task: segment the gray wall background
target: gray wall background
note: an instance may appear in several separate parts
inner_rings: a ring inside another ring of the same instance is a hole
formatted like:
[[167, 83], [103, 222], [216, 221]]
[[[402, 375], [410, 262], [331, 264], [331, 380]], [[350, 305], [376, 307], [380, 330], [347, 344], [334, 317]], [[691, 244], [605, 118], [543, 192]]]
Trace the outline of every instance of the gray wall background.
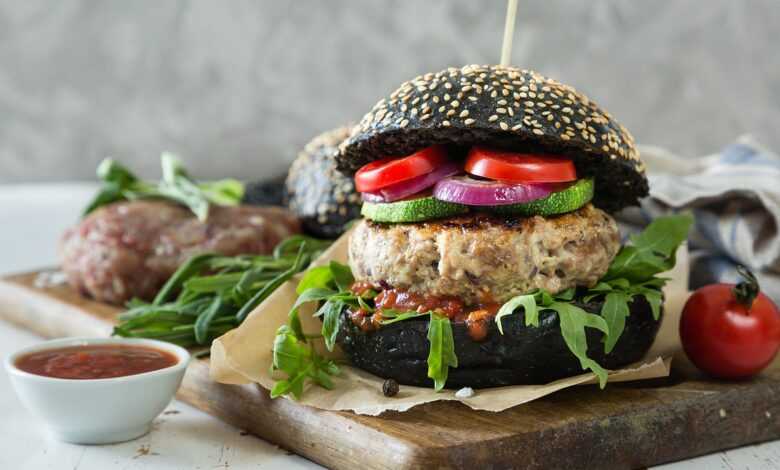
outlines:
[[[318, 132], [361, 117], [379, 98], [410, 77], [452, 65], [498, 62], [505, 7], [504, 0], [294, 0], [178, 0], [0, 0], [0, 182], [79, 179], [92, 179], [97, 161], [111, 154], [148, 177], [159, 176], [158, 153], [165, 148], [179, 153], [196, 176], [261, 178], [283, 173], [299, 147]], [[520, 6], [512, 63], [537, 70], [583, 89], [632, 130], [640, 143], [661, 145], [687, 156], [712, 152], [747, 131], [775, 150], [780, 150], [780, 0], [522, 0]]]

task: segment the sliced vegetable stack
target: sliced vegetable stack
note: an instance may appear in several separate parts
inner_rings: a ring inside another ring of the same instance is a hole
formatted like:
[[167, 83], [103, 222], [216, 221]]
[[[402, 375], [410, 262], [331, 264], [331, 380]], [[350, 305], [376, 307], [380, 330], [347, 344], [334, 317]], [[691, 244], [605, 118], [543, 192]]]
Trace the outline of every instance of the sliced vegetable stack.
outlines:
[[574, 211], [591, 201], [594, 191], [592, 178], [578, 179], [574, 163], [569, 159], [557, 156], [503, 151], [480, 146], [472, 147], [464, 164], [449, 157], [446, 146], [435, 145], [425, 148], [406, 157], [381, 159], [364, 165], [355, 175], [356, 189], [361, 192], [364, 202], [362, 214], [370, 220], [387, 223], [410, 223], [454, 216], [474, 211], [485, 211], [505, 215], [554, 215]]

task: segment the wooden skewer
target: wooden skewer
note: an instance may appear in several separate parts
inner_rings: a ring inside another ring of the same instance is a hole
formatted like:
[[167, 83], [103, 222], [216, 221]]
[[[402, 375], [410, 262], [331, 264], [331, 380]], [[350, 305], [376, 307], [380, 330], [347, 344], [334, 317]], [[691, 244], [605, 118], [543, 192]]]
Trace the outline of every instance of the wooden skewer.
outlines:
[[518, 1], [519, 0], [508, 0], [506, 18], [503, 41], [500, 64], [507, 67], [510, 63], [513, 37]]

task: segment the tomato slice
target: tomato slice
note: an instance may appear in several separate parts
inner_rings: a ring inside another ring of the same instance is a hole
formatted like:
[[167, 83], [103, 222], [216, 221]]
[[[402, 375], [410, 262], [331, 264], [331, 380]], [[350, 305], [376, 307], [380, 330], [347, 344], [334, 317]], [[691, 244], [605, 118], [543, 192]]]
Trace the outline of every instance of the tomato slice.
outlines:
[[423, 175], [431, 172], [448, 160], [447, 154], [443, 146], [431, 146], [414, 153], [406, 157], [398, 158], [392, 157], [370, 162], [359, 169], [355, 176], [355, 184], [358, 192], [372, 192], [385, 187]]
[[575, 166], [570, 159], [556, 156], [511, 152], [475, 146], [469, 152], [464, 169], [473, 175], [500, 181], [514, 183], [552, 183], [573, 181], [577, 179]]

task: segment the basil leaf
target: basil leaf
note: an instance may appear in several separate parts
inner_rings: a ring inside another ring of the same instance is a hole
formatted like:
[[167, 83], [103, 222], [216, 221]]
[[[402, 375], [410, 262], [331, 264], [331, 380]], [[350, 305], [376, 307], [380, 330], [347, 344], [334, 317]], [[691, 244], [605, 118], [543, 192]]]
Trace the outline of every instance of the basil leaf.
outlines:
[[626, 319], [630, 313], [628, 303], [631, 299], [631, 296], [623, 292], [614, 291], [607, 294], [600, 312], [608, 327], [608, 333], [605, 337], [605, 353], [609, 354], [613, 349], [623, 332], [624, 331]]
[[312, 288], [328, 289], [332, 288], [333, 275], [329, 266], [318, 266], [307, 271], [297, 286], [296, 291], [299, 295]]
[[601, 367], [598, 363], [587, 356], [587, 340], [585, 327], [595, 328], [607, 334], [609, 330], [605, 321], [602, 317], [587, 312], [569, 303], [559, 302], [554, 302], [548, 308], [555, 311], [558, 315], [562, 335], [568, 348], [579, 360], [583, 370], [590, 369], [599, 379], [600, 388], [604, 388], [607, 380], [607, 371]]
[[538, 326], [538, 312], [535, 294], [527, 294], [515, 297], [506, 302], [498, 311], [495, 317], [495, 321], [501, 334], [503, 334], [502, 318], [512, 314], [519, 307], [523, 306], [525, 317], [525, 326]]
[[458, 362], [455, 353], [453, 334], [449, 318], [435, 314], [431, 314], [427, 336], [430, 348], [427, 360], [428, 368], [428, 377], [434, 380], [434, 387], [435, 391], [440, 391], [446, 383], [448, 375], [449, 367], [458, 367]]
[[631, 237], [632, 246], [624, 246], [613, 260], [606, 274], [602, 280], [608, 281], [620, 278], [633, 282], [642, 282], [661, 272], [669, 270], [674, 266], [676, 248], [687, 239], [690, 228], [693, 222], [693, 217], [687, 214], [656, 218], [642, 233]]
[[348, 292], [350, 287], [354, 282], [354, 278], [349, 267], [335, 261], [331, 261], [329, 264], [329, 268], [337, 287], [340, 292]]
[[341, 314], [345, 306], [345, 304], [339, 301], [328, 301], [320, 308], [316, 315], [323, 315], [323, 322], [321, 331], [326, 346], [329, 351], [333, 351], [334, 347], [341, 323]]

